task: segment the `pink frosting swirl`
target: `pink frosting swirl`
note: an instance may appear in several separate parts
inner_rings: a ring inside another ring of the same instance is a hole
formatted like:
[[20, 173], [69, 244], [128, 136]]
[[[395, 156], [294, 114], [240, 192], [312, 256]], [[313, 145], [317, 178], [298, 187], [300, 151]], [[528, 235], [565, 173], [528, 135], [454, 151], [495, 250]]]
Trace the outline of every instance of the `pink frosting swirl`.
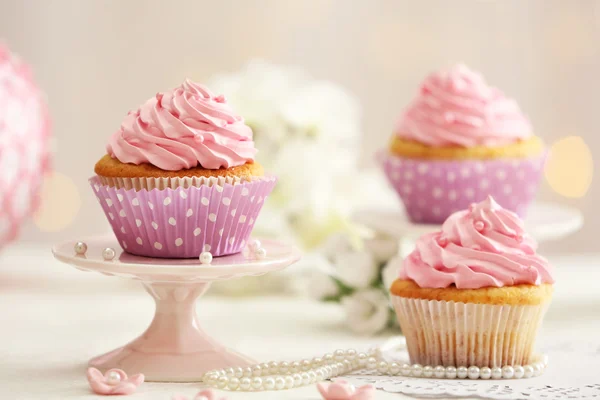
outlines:
[[444, 223], [440, 232], [427, 234], [418, 239], [415, 250], [404, 260], [399, 278], [413, 280], [422, 288], [444, 288], [453, 284], [460, 289], [473, 289], [485, 287], [499, 287], [526, 284], [538, 285], [544, 283], [554, 283], [547, 260], [536, 254], [537, 243], [523, 231], [523, 223], [516, 214], [501, 207], [490, 197], [480, 203], [474, 204], [467, 210], [454, 213]]
[[187, 79], [182, 85], [168, 92], [160, 93], [150, 99], [137, 110], [129, 113], [124, 120], [119, 130], [112, 135], [107, 146], [107, 153], [124, 163], [142, 164], [148, 163], [164, 170], [180, 170], [200, 166], [207, 169], [227, 168], [242, 165], [249, 161], [253, 161], [257, 151], [252, 140], [252, 129], [244, 123], [244, 119], [235, 114], [222, 95], [214, 96], [207, 88]]
[[507, 97], [498, 89], [488, 85], [482, 76], [463, 65], [457, 65], [451, 69], [429, 75], [421, 85], [420, 93], [404, 112], [396, 128], [397, 135], [402, 138], [416, 141], [429, 146], [454, 146], [471, 147], [480, 145], [487, 146], [499, 146], [509, 144], [532, 135], [532, 129], [528, 119], [524, 116], [515, 100]]

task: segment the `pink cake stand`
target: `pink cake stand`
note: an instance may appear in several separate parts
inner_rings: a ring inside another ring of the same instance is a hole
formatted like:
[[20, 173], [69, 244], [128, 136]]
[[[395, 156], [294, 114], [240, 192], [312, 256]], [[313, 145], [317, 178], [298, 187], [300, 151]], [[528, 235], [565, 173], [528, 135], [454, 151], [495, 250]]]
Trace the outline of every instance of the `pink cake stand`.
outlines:
[[[251, 359], [225, 347], [202, 330], [196, 314], [196, 299], [206, 292], [212, 282], [248, 276], [256, 276], [282, 269], [299, 260], [300, 254], [296, 248], [275, 241], [265, 240], [261, 242], [267, 253], [266, 258], [259, 260], [250, 255], [239, 254], [215, 258], [210, 265], [202, 265], [198, 259], [160, 259], [135, 256], [124, 252], [113, 237], [89, 237], [80, 240], [88, 245], [86, 255], [77, 255], [74, 249], [75, 241], [60, 244], [52, 248], [54, 257], [83, 271], [94, 271], [106, 275], [130, 278], [140, 281], [149, 294], [155, 299], [156, 305], [155, 315], [150, 325], [142, 335], [124, 346], [90, 360], [89, 365], [104, 371], [113, 368], [120, 368], [129, 374], [143, 373], [147, 381], [166, 382], [188, 382], [199, 381], [204, 372], [219, 368], [248, 366], [254, 363]], [[108, 247], [116, 252], [114, 259], [106, 261], [103, 257], [103, 250]]]

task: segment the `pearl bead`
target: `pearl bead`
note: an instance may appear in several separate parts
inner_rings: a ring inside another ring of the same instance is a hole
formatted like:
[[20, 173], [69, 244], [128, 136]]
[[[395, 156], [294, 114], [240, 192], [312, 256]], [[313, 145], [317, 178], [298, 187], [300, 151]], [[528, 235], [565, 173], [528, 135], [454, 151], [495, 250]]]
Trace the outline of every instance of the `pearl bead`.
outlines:
[[349, 360], [353, 360], [355, 359], [357, 354], [356, 350], [352, 349], [350, 349], [346, 351], [346, 358]]
[[377, 360], [373, 357], [369, 357], [367, 361], [367, 368], [373, 370], [371, 369], [375, 369], [377, 366]]
[[534, 370], [532, 366], [531, 365], [527, 365], [523, 367], [524, 369], [524, 377], [527, 378], [531, 378], [534, 374]]
[[389, 373], [392, 375], [398, 375], [400, 371], [400, 366], [398, 363], [394, 362], [391, 362], [389, 366]]
[[283, 390], [285, 387], [285, 383], [286, 385], [285, 379], [282, 377], [280, 376], [275, 378], [275, 389], [278, 390]]
[[323, 360], [327, 363], [331, 363], [334, 359], [332, 354], [330, 353], [328, 353], [323, 356]]
[[453, 379], [457, 377], [457, 368], [453, 366], [448, 366], [450, 367], [446, 367], [446, 372], [445, 374], [446, 378], [451, 379]]
[[315, 372], [314, 371], [310, 371], [308, 372], [309, 380], [311, 384], [316, 382], [317, 381], [317, 377]]
[[231, 379], [230, 377], [227, 387], [231, 390], [236, 390], [239, 386], [240, 382], [238, 378], [234, 377], [232, 377]]
[[292, 373], [296, 373], [301, 371], [301, 367], [299, 362], [295, 361], [296, 362], [292, 362], [290, 366], [290, 370]]
[[286, 389], [290, 389], [294, 387], [294, 378], [291, 376], [287, 376], [284, 378], [285, 382], [285, 387]]
[[106, 379], [108, 385], [114, 386], [121, 382], [121, 377], [119, 373], [115, 371], [111, 371], [108, 375]]
[[102, 252], [102, 256], [104, 260], [109, 261], [113, 260], [116, 255], [115, 251], [113, 248], [107, 247]]
[[303, 385], [307, 385], [310, 384], [310, 379], [308, 373], [304, 372], [302, 374], [301, 372], [302, 383]]
[[443, 366], [439, 365], [434, 368], [434, 376], [437, 378], [444, 378], [445, 376], [445, 369]]
[[250, 367], [247, 367], [243, 368], [243, 377], [252, 377], [252, 369]]
[[382, 374], [386, 374], [388, 370], [388, 366], [387, 362], [383, 361], [379, 363], [377, 367], [377, 371]]
[[256, 377], [260, 377], [262, 374], [262, 368], [259, 366], [261, 365], [255, 365], [251, 367], [252, 372], [252, 376]]
[[535, 376], [536, 377], [541, 375], [543, 368], [539, 363], [536, 363], [532, 365], [534, 372], [533, 376]]
[[217, 381], [217, 387], [220, 389], [224, 389], [227, 385], [229, 380], [228, 379], [226, 376], [220, 376]]
[[337, 361], [341, 361], [345, 358], [345, 354], [344, 350], [338, 349], [340, 350], [335, 350], [334, 355], [334, 359]]
[[251, 387], [251, 379], [247, 377], [245, 377], [240, 380], [240, 386], [239, 384], [240, 389], [244, 391], [248, 391]]
[[499, 367], [493, 367], [491, 371], [491, 375], [492, 379], [501, 379], [502, 377], [502, 369]]
[[244, 370], [240, 367], [236, 367], [235, 369], [234, 367], [234, 376], [239, 379], [240, 378], [242, 378], [244, 374]]
[[465, 379], [468, 375], [468, 370], [467, 368], [463, 366], [459, 366], [457, 369], [457, 377], [460, 379]]
[[225, 374], [228, 376], [234, 376], [235, 374], [235, 373], [234, 369], [230, 367], [230, 368], [225, 369]]
[[514, 369], [514, 377], [518, 379], [524, 378], [523, 377], [525, 372], [523, 367], [521, 366], [515, 366]]
[[275, 387], [275, 382], [274, 378], [270, 377], [263, 379], [263, 385], [266, 390], [273, 390]]
[[301, 366], [302, 371], [305, 372], [309, 371], [311, 369], [312, 365], [310, 360], [305, 360], [307, 359], [303, 360], [302, 360], [300, 364]]
[[429, 378], [433, 376], [433, 368], [430, 366], [428, 365], [423, 368], [423, 376]]
[[326, 378], [328, 378], [332, 376], [333, 376], [333, 371], [331, 366], [326, 366], [325, 369], [325, 374]]
[[248, 248], [251, 250], [249, 251], [256, 252], [261, 246], [261, 242], [257, 239], [253, 239], [255, 240], [251, 240], [248, 244]]
[[300, 374], [297, 373], [292, 376], [292, 377], [294, 381], [294, 387], [298, 387], [302, 385], [302, 378]]
[[263, 383], [262, 378], [258, 377], [254, 377], [253, 379], [252, 377], [251, 385], [253, 389], [257, 390], [261, 388], [262, 388]]
[[84, 242], [77, 242], [74, 246], [74, 250], [76, 254], [80, 255], [84, 255], [86, 253], [87, 249], [87, 244]]
[[338, 369], [337, 364], [333, 364], [331, 365], [330, 366], [331, 370], [330, 377], [334, 377], [339, 375], [339, 373]]
[[199, 259], [202, 265], [203, 264], [211, 264], [213, 259], [213, 257], [211, 253], [205, 251], [200, 254]]
[[419, 364], [414, 364], [412, 367], [412, 375], [416, 377], [418, 377], [422, 375], [423, 371], [423, 367]]
[[504, 366], [502, 369], [502, 377], [505, 379], [509, 379], [513, 378], [514, 374], [514, 368], [510, 366]]
[[268, 375], [270, 370], [270, 367], [268, 363], [261, 363], [260, 366], [262, 370], [262, 375]]
[[361, 366], [365, 366], [368, 358], [366, 354], [361, 352], [362, 353], [359, 353], [357, 357], [359, 362], [360, 367]]
[[316, 368], [321, 366], [323, 365], [323, 361], [320, 357], [316, 357], [312, 359], [311, 364], [312, 366]]
[[272, 374], [277, 374], [279, 370], [279, 363], [275, 362], [271, 362], [270, 364], [269, 362], [269, 373]]
[[468, 368], [468, 374], [469, 379], [478, 379], [479, 377], [480, 371], [479, 367], [473, 366], [472, 366]]
[[260, 248], [255, 251], [255, 254], [258, 259], [265, 259], [267, 255], [267, 252], [265, 248]]
[[407, 363], [403, 364], [402, 363], [401, 370], [402, 375], [407, 376], [409, 376], [411, 373], [411, 368], [410, 364], [405, 364]]
[[289, 367], [290, 367], [288, 362], [287, 362], [284, 361], [279, 363], [279, 369], [280, 373], [285, 374], [287, 374], [289, 371]]
[[486, 380], [486, 379], [490, 379], [492, 373], [491, 368], [487, 367], [482, 367], [480, 370], [480, 378]]

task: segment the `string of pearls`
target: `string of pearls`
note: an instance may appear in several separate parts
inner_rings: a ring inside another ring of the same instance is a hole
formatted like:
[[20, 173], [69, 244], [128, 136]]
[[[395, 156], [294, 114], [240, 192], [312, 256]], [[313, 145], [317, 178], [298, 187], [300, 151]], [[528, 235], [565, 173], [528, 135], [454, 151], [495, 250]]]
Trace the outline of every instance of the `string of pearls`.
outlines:
[[374, 349], [365, 353], [351, 349], [347, 350], [336, 350], [333, 354], [329, 353], [311, 360], [307, 359], [293, 362], [275, 362], [263, 363], [244, 368], [238, 367], [209, 371], [203, 375], [202, 380], [206, 385], [223, 390], [238, 391], [261, 391], [289, 389], [308, 385], [328, 379], [347, 374], [353, 371], [362, 369], [375, 370], [382, 375], [447, 379], [514, 379], [529, 378], [541, 375], [547, 366], [548, 359], [545, 355], [536, 357], [533, 363], [525, 366], [483, 367], [472, 366], [466, 367], [423, 366], [419, 364], [400, 364], [383, 360], [380, 350]]

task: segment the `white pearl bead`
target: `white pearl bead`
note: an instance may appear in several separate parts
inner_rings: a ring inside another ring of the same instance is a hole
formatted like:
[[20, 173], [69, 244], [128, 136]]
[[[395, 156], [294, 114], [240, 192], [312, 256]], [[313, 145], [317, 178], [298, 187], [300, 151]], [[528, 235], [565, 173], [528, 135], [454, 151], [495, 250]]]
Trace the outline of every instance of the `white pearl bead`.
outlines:
[[468, 375], [469, 379], [478, 379], [479, 377], [480, 371], [479, 367], [473, 366], [472, 366], [468, 368]]
[[331, 364], [330, 366], [331, 370], [330, 377], [335, 377], [339, 375], [339, 373], [338, 369], [337, 364]]
[[116, 255], [115, 250], [112, 248], [108, 247], [104, 249], [102, 253], [102, 256], [104, 260], [109, 261], [113, 260]]
[[301, 370], [305, 372], [310, 370], [311, 368], [311, 361], [309, 360], [302, 360], [300, 364], [301, 366]]
[[482, 367], [480, 370], [480, 378], [486, 380], [491, 378], [492, 373], [491, 368], [487, 367]]
[[534, 373], [533, 376], [536, 377], [541, 375], [543, 370], [543, 368], [541, 364], [540, 363], [537, 363], [533, 364]]
[[343, 363], [339, 362], [337, 363], [336, 364], [336, 365], [338, 369], [338, 373], [341, 374], [345, 371], [345, 367]]
[[294, 381], [294, 387], [298, 387], [302, 385], [302, 378], [300, 374], [296, 373], [295, 375], [294, 373], [292, 377]]
[[402, 363], [401, 370], [402, 375], [407, 376], [409, 376], [411, 373], [411, 368], [410, 364], [405, 364], [407, 363], [403, 364]]
[[76, 254], [80, 255], [84, 255], [86, 253], [87, 249], [87, 244], [84, 242], [77, 242], [74, 246], [74, 250]]
[[233, 368], [231, 367], [226, 369], [225, 370], [225, 374], [228, 376], [234, 376], [235, 374], [235, 372]]
[[244, 368], [243, 369], [244, 373], [243, 374], [244, 377], [252, 377], [253, 372], [251, 368], [250, 367], [246, 367]]
[[451, 379], [453, 379], [457, 377], [457, 368], [453, 366], [449, 366], [445, 368], [447, 369], [446, 370], [445, 374], [446, 378]]
[[258, 248], [255, 252], [256, 257], [259, 259], [265, 259], [267, 255], [267, 252], [265, 248]]
[[203, 264], [211, 264], [213, 257], [211, 253], [209, 252], [202, 252], [199, 257], [200, 263]]
[[302, 384], [305, 385], [309, 385], [310, 383], [310, 379], [308, 373], [304, 372], [302, 373], [301, 374], [302, 380]]
[[513, 378], [514, 374], [514, 368], [511, 366], [504, 366], [502, 369], [502, 377], [505, 379], [509, 379]]
[[332, 354], [331, 353], [327, 353], [323, 356], [323, 360], [327, 363], [329, 363], [333, 362], [334, 359]]
[[274, 378], [270, 377], [263, 379], [263, 385], [266, 390], [273, 390], [275, 387], [275, 382]]
[[439, 379], [444, 378], [445, 376], [445, 369], [443, 366], [439, 365], [434, 368], [434, 376]]
[[279, 376], [275, 378], [275, 389], [278, 390], [283, 390], [285, 387], [285, 380], [283, 377]]
[[341, 361], [345, 358], [345, 354], [344, 350], [338, 349], [339, 350], [335, 350], [334, 355], [334, 359], [337, 361]]
[[311, 384], [316, 382], [317, 381], [317, 377], [315, 372], [314, 371], [310, 371], [308, 372], [309, 380]]
[[121, 377], [119, 373], [115, 371], [111, 371], [108, 375], [106, 379], [108, 385], [114, 386], [120, 383], [121, 379]]
[[227, 385], [229, 381], [229, 379], [225, 376], [220, 376], [217, 381], [217, 387], [221, 389], [224, 389]]
[[272, 374], [277, 374], [279, 370], [279, 363], [274, 361], [269, 363], [269, 373]]
[[419, 364], [415, 364], [413, 365], [412, 366], [412, 375], [416, 377], [418, 377], [422, 375], [423, 371], [423, 367]]
[[427, 365], [428, 366], [423, 367], [423, 376], [429, 378], [433, 376], [433, 369], [431, 366]]
[[468, 370], [467, 368], [463, 366], [459, 366], [457, 369], [457, 377], [460, 379], [465, 379], [468, 375]]
[[502, 377], [502, 369], [499, 367], [493, 367], [491, 371], [491, 375], [492, 379], [501, 379]]
[[523, 367], [524, 369], [524, 378], [531, 378], [534, 374], [534, 370], [532, 366], [531, 365], [527, 365]]
[[284, 361], [279, 363], [279, 372], [283, 374], [287, 374], [289, 371], [289, 367], [290, 367], [288, 362], [287, 362]]
[[311, 363], [313, 367], [319, 367], [323, 364], [323, 360], [321, 358], [317, 357], [316, 357], [314, 358], [313, 358]]
[[387, 362], [383, 361], [380, 361], [377, 367], [377, 371], [382, 374], [386, 374], [388, 370], [388, 366]]
[[333, 372], [332, 367], [328, 365], [328, 366], [325, 367], [325, 372], [326, 378], [329, 378], [333, 376]]
[[290, 366], [290, 372], [295, 373], [296, 373], [300, 372], [301, 368], [300, 363], [296, 361], [294, 362], [292, 362]]
[[239, 379], [240, 378], [242, 378], [244, 374], [244, 370], [240, 367], [236, 367], [235, 369], [234, 367], [234, 376]]
[[261, 365], [255, 365], [251, 367], [252, 372], [252, 376], [256, 377], [260, 377], [262, 374], [262, 368], [259, 366]]
[[518, 365], [514, 367], [514, 378], [519, 379], [523, 378], [525, 372], [523, 367]]
[[253, 389], [257, 390], [261, 388], [262, 388], [263, 383], [262, 378], [258, 377], [253, 377], [252, 380], [251, 385]]
[[238, 378], [234, 377], [232, 377], [231, 379], [230, 377], [227, 387], [231, 390], [236, 390], [239, 386], [240, 382]]
[[270, 367], [268, 363], [261, 363], [260, 366], [262, 371], [262, 375], [268, 375], [270, 370]]
[[400, 366], [398, 363], [394, 362], [393, 362], [389, 364], [389, 373], [392, 375], [398, 375], [400, 371]]
[[353, 360], [355, 359], [357, 354], [356, 350], [352, 349], [350, 349], [346, 351], [346, 358], [349, 360]]
[[373, 370], [371, 369], [375, 369], [377, 366], [377, 360], [373, 357], [369, 357], [367, 361], [367, 368]]
[[287, 376], [284, 378], [285, 382], [285, 387], [286, 389], [290, 389], [294, 387], [294, 380], [292, 376]]
[[248, 391], [251, 387], [251, 379], [247, 377], [245, 377], [240, 380], [240, 386], [239, 384], [240, 389], [244, 391]]
[[250, 241], [249, 240], [248, 247], [252, 252], [256, 252], [261, 246], [261, 242], [257, 239], [255, 239]]
[[360, 367], [361, 366], [365, 366], [367, 362], [368, 358], [366, 354], [361, 352], [362, 353], [359, 353], [357, 357], [359, 362]]

